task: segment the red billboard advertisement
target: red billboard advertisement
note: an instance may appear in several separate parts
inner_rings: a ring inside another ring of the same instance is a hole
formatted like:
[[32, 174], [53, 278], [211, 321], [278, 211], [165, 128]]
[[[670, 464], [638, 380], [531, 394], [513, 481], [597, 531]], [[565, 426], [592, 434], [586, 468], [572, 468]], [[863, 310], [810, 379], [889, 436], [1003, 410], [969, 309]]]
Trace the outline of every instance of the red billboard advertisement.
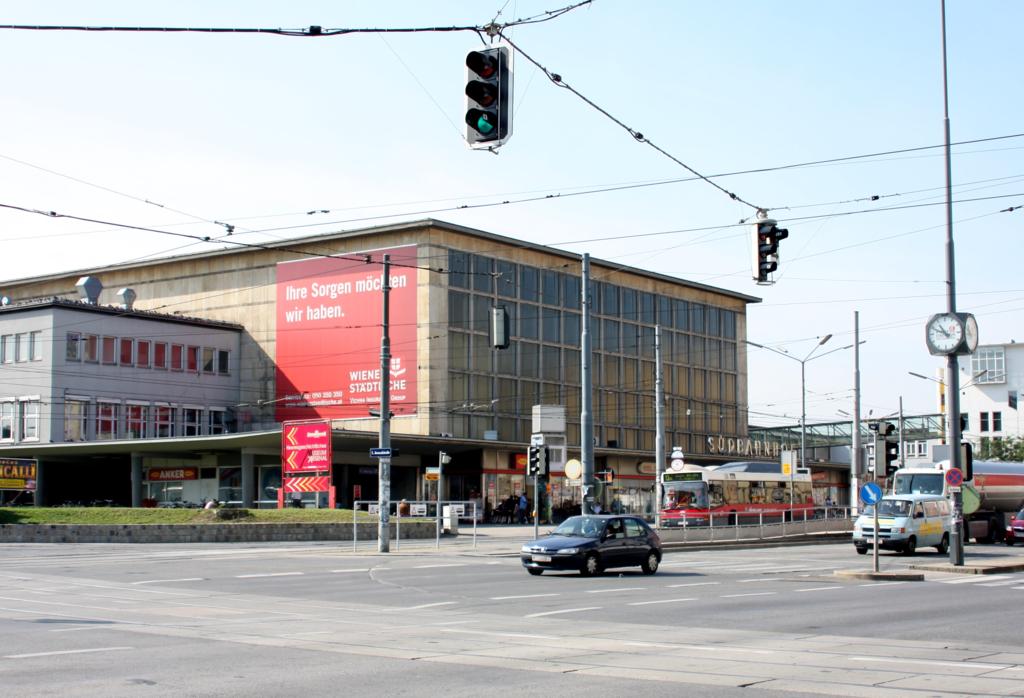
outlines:
[[411, 246], [278, 263], [276, 270], [276, 420], [367, 418], [371, 407], [379, 406], [381, 393], [381, 366], [380, 351], [383, 319], [382, 260], [385, 253], [390, 255], [389, 331], [390, 343], [390, 409], [395, 414], [413, 414], [416, 409], [417, 311], [417, 246]]
[[330, 421], [314, 421], [312, 422], [286, 422], [282, 424], [282, 456], [283, 470], [284, 474], [330, 471], [332, 461], [332, 434]]

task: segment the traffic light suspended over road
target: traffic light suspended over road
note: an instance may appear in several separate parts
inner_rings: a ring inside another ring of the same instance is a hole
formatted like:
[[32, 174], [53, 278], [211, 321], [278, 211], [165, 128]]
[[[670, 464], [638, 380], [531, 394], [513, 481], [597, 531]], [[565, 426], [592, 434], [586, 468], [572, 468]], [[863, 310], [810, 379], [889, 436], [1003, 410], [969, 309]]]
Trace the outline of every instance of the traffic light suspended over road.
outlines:
[[779, 261], [778, 249], [779, 241], [789, 236], [789, 230], [776, 227], [778, 222], [773, 219], [765, 218], [756, 221], [752, 227], [752, 272], [753, 278], [759, 285], [770, 285], [775, 282], [768, 277], [777, 270]]
[[503, 145], [512, 134], [512, 75], [511, 56], [508, 47], [500, 46], [468, 52], [466, 59], [467, 72], [465, 92], [466, 98], [466, 139], [469, 146], [476, 149], [492, 149]]

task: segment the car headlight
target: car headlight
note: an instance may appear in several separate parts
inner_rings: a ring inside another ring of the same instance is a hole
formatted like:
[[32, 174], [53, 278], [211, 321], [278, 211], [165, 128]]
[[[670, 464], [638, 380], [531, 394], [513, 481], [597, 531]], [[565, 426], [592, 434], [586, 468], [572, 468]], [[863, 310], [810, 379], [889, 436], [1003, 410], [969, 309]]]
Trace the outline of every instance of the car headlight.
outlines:
[[529, 545], [524, 544], [521, 548], [521, 552], [526, 553], [532, 552], [531, 551]]
[[557, 551], [558, 554], [575, 554], [579, 552], [579, 548], [575, 547], [568, 548], [564, 548]]

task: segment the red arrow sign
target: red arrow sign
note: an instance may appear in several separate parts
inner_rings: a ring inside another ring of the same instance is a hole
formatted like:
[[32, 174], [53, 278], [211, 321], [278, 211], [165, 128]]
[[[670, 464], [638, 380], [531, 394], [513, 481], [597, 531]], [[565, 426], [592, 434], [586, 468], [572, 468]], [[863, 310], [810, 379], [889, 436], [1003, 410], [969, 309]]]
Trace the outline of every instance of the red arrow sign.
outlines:
[[314, 477], [306, 477], [284, 478], [284, 490], [288, 493], [304, 493], [328, 491], [329, 487], [329, 477], [325, 476], [318, 476]]
[[305, 422], [285, 422], [282, 426], [282, 459], [285, 474], [298, 473], [327, 472], [331, 470], [332, 454], [332, 436], [331, 425], [329, 421], [318, 420]]

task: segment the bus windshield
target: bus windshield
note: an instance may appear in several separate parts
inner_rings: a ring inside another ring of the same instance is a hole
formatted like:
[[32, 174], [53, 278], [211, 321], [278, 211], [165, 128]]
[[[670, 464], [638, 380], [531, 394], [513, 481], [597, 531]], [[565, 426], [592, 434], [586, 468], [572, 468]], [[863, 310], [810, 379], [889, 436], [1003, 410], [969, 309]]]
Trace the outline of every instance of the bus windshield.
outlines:
[[893, 490], [893, 494], [943, 494], [944, 473], [940, 472], [932, 473], [902, 474], [896, 472]]
[[688, 481], [677, 481], [664, 483], [664, 493], [663, 510], [673, 510], [693, 508], [699, 508], [704, 509], [708, 508], [708, 487], [704, 481], [692, 480]]

